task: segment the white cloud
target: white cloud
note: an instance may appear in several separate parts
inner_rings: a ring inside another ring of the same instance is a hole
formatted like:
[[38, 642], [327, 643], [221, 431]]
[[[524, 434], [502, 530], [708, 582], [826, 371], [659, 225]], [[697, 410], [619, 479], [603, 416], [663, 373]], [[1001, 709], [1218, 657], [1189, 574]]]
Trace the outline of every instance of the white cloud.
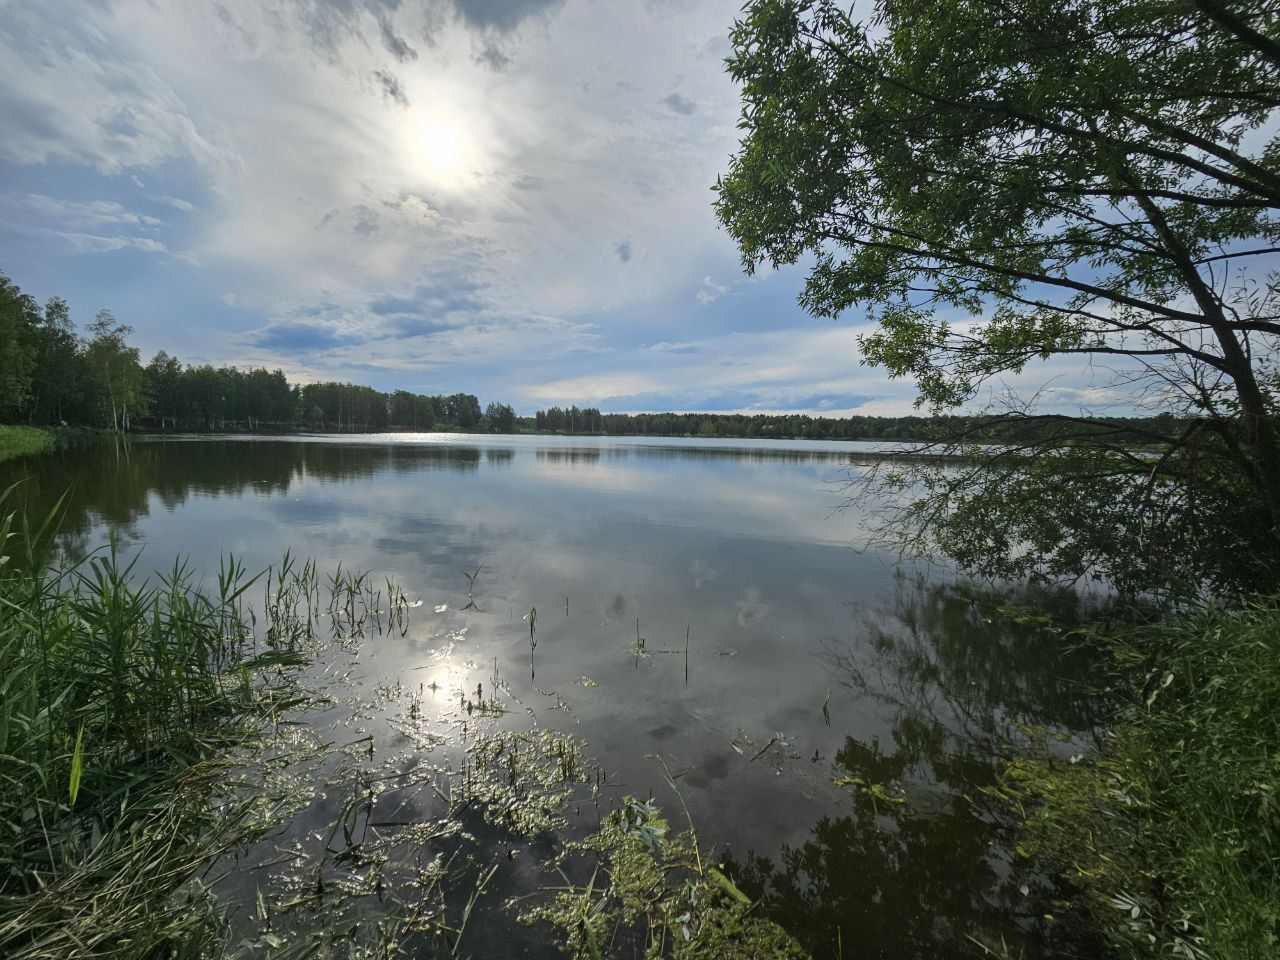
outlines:
[[696, 299], [705, 306], [713, 302], [728, 293], [729, 289], [728, 285], [716, 284], [709, 274], [703, 278], [701, 286], [695, 294]]
[[31, 213], [45, 221], [55, 221], [74, 226], [129, 225], [143, 227], [160, 227], [163, 222], [157, 218], [128, 210], [117, 202], [104, 200], [78, 201], [57, 199], [43, 194], [6, 192], [0, 194], [0, 209], [21, 210]]
[[[136, 276], [141, 342], [223, 362], [277, 365], [303, 380], [335, 375], [390, 386], [469, 389], [527, 404], [681, 397], [755, 406], [849, 402], [861, 410], [910, 411], [913, 387], [862, 366], [850, 326], [817, 324], [791, 302], [800, 274], [764, 272], [750, 284], [733, 275], [737, 252], [715, 222], [709, 188], [738, 143], [738, 94], [721, 63], [739, 0], [688, 3], [429, 0], [415, 4], [326, 0], [222, 0], [215, 4], [156, 4], [151, 0], [48, 0], [7, 6], [0, 27], [0, 161], [31, 167], [52, 163], [128, 192], [0, 193], [0, 216], [17, 235], [54, 237], [73, 253], [137, 250], [168, 273]], [[166, 277], [203, 264], [213, 323], [174, 329], [161, 297]], [[457, 140], [454, 169], [421, 143], [431, 125], [445, 125]], [[1089, 385], [1076, 375], [1061, 390]]]
[[169, 252], [163, 243], [149, 238], [142, 238], [117, 235], [110, 236], [66, 231], [46, 230], [41, 232], [64, 241], [78, 253], [105, 253], [128, 249], [137, 249], [145, 252], [165, 254]]
[[[207, 220], [195, 251], [203, 260], [252, 267], [263, 299], [345, 289], [355, 300], [445, 259], [498, 279], [500, 306], [553, 313], [605, 310], [642, 301], [682, 280], [688, 265], [704, 250], [727, 248], [714, 226], [707, 187], [733, 143], [734, 93], [718, 64], [693, 59], [696, 49], [727, 27], [734, 5], [716, 4], [688, 8], [604, 8], [584, 2], [544, 7], [541, 19], [503, 18], [505, 70], [499, 73], [471, 57], [475, 17], [451, 18], [420, 7], [383, 8], [385, 21], [352, 13], [234, 0], [218, 5], [155, 6], [146, 0], [126, 0], [107, 9], [70, 4], [22, 17], [27, 37], [46, 37], [31, 51], [9, 37], [0, 78], [21, 95], [23, 112], [42, 116], [42, 126], [12, 131], [0, 148], [23, 163], [60, 160], [91, 164], [101, 170], [145, 169], [179, 157], [196, 162], [221, 201]], [[436, 120], [453, 126], [460, 140], [462, 164], [456, 176], [438, 177], [424, 165], [417, 141], [424, 126]], [[410, 104], [407, 110], [385, 102], [371, 76], [389, 65], [384, 28], [401, 38], [431, 35], [433, 42], [393, 68]], [[658, 103], [676, 73], [703, 121], [692, 126]], [[619, 222], [643, 237], [644, 258], [613, 257]]]
[[588, 405], [606, 401], [610, 398], [623, 395], [655, 392], [664, 389], [666, 385], [662, 379], [644, 374], [613, 373], [572, 378], [536, 385], [527, 389], [526, 395], [531, 399], [553, 404], [571, 404]]
[[90, 165], [105, 173], [150, 168], [176, 157], [191, 158], [212, 171], [234, 164], [234, 154], [199, 130], [186, 103], [147, 61], [129, 55], [113, 31], [109, 13], [104, 9], [54, 1], [46, 5], [5, 5], [6, 27], [0, 34], [0, 106], [7, 120], [5, 136], [0, 139], [0, 156], [25, 164], [56, 161]]

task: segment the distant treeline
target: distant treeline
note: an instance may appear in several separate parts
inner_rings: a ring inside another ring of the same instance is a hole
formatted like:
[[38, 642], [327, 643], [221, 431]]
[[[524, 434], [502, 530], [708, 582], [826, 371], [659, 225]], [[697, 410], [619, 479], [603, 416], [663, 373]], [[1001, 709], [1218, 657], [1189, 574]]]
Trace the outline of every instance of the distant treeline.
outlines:
[[77, 331], [66, 302], [55, 296], [43, 306], [0, 275], [0, 422], [220, 432], [272, 429], [305, 429], [325, 431], [454, 430], [482, 433], [541, 432], [586, 435], [754, 438], [933, 440], [963, 432], [980, 441], [1007, 442], [1078, 436], [1082, 432], [1105, 432], [1118, 442], [1152, 442], [1171, 435], [1178, 425], [1174, 417], [1096, 419], [1086, 424], [1065, 419], [928, 416], [827, 418], [793, 414], [653, 413], [641, 414], [603, 413], [596, 407], [554, 407], [520, 418], [509, 404], [489, 403], [484, 409], [474, 394], [422, 395], [400, 390], [389, 393], [349, 383], [290, 384], [281, 370], [186, 365], [162, 350], [144, 365], [138, 350], [127, 342], [132, 328], [117, 322], [109, 311], [101, 310], [82, 336]]
[[164, 429], [224, 431], [298, 427], [323, 430], [452, 429], [479, 432], [513, 432], [516, 414], [511, 406], [492, 402], [483, 410], [474, 394], [425, 396], [402, 391], [387, 393], [347, 383], [290, 384], [281, 370], [185, 365], [162, 350], [144, 366], [138, 350], [127, 343], [133, 329], [116, 321], [109, 311], [101, 310], [82, 336], [77, 331], [66, 302], [55, 296], [42, 307], [7, 278], [0, 275], [0, 422], [57, 423], [129, 429], [140, 426]]
[[602, 413], [599, 409], [573, 406], [536, 411], [531, 424], [538, 431], [572, 434], [599, 434], [619, 436], [692, 436], [701, 437], [927, 441], [966, 435], [976, 442], [1012, 442], [1079, 437], [1084, 434], [1105, 434], [1116, 442], [1147, 443], [1169, 438], [1176, 430], [1179, 422], [1169, 414], [1151, 418], [1092, 418], [1087, 422], [1069, 418], [974, 416], [854, 416], [846, 418], [815, 417], [799, 414], [654, 413], [636, 414]]

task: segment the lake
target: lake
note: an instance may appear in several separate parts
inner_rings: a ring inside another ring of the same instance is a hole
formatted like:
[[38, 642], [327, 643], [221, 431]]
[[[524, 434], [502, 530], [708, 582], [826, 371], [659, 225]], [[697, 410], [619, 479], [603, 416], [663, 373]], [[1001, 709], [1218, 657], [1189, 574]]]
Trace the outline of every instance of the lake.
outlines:
[[[0, 466], [0, 486], [24, 477], [24, 495], [39, 505], [70, 489], [65, 543], [83, 552], [116, 537], [119, 552], [147, 571], [166, 571], [180, 555], [212, 578], [227, 553], [255, 570], [291, 556], [315, 558], [320, 571], [367, 570], [376, 584], [394, 581], [412, 604], [404, 624], [378, 633], [354, 651], [336, 645], [311, 671], [330, 703], [304, 714], [312, 782], [290, 823], [233, 865], [220, 895], [246, 905], [262, 889], [299, 889], [306, 844], [346, 814], [336, 782], [370, 788], [363, 829], [437, 821], [457, 789], [470, 789], [482, 737], [544, 732], [573, 738], [574, 787], [559, 794], [565, 835], [582, 835], [625, 794], [654, 799], [679, 827], [687, 815], [743, 888], [817, 956], [926, 957], [976, 955], [973, 937], [1033, 957], [1053, 953], [1067, 935], [1042, 919], [1053, 894], [1013, 856], [1010, 826], [988, 794], [1009, 744], [1042, 727], [1064, 757], [1089, 743], [1093, 708], [1075, 692], [1087, 664], [1058, 653], [1063, 641], [1039, 613], [1060, 598], [983, 590], [944, 569], [902, 571], [894, 555], [872, 545], [866, 516], [843, 507], [845, 482], [877, 447], [858, 443], [439, 435], [134, 438]], [[460, 956], [542, 956], [549, 949], [538, 929], [512, 923], [506, 903], [559, 880], [539, 868], [550, 843], [538, 823], [523, 831], [491, 816], [493, 794], [475, 793], [456, 825], [425, 838], [412, 857], [393, 855], [382, 866], [411, 872], [444, 856], [471, 878], [487, 873]], [[322, 895], [291, 914], [291, 929], [305, 929], [324, 908]], [[381, 878], [376, 892], [353, 915], [376, 916], [384, 897]], [[247, 905], [237, 913], [241, 934], [253, 926]]]

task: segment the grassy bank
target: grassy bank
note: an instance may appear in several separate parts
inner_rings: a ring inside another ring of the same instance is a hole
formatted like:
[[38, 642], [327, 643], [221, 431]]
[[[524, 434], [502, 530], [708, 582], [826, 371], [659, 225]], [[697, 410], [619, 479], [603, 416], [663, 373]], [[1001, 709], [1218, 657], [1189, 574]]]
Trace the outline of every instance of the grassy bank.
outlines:
[[20, 456], [44, 452], [53, 448], [55, 441], [54, 435], [49, 430], [25, 426], [10, 426], [0, 425], [0, 461]]
[[1105, 934], [1124, 957], [1210, 957], [1225, 960], [1270, 960], [1280, 954], [1280, 603], [1270, 601], [1237, 611], [1211, 613], [1135, 633], [1116, 646], [1120, 708], [1115, 727], [1098, 757], [1018, 757], [1005, 777], [1011, 797], [1029, 812], [1024, 853], [1052, 866], [1069, 884], [1062, 908]]

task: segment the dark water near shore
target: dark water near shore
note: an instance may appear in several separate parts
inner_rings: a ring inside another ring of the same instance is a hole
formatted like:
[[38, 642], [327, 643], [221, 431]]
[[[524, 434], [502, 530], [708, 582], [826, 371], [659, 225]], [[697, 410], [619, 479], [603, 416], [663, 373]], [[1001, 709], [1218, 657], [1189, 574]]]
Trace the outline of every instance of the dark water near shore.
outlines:
[[[892, 556], [869, 547], [863, 516], [839, 508], [859, 444], [381, 435], [377, 436], [140, 440], [65, 452], [0, 466], [0, 486], [25, 477], [24, 495], [39, 505], [71, 489], [66, 538], [74, 550], [96, 547], [112, 533], [141, 569], [167, 569], [179, 554], [208, 572], [229, 552], [254, 570], [292, 554], [394, 580], [418, 605], [406, 630], [377, 637], [343, 670], [354, 689], [409, 691], [441, 740], [472, 736], [481, 720], [462, 713], [470, 691], [499, 679], [514, 708], [495, 722], [507, 730], [552, 729], [580, 739], [600, 772], [590, 806], [575, 798], [569, 820], [591, 821], [622, 793], [652, 797], [676, 819], [675, 781], [704, 842], [717, 843], [739, 882], [818, 956], [923, 957], [980, 955], [970, 936], [1034, 956], [1053, 954], [1059, 935], [1011, 852], [1009, 832], [983, 791], [995, 781], [1002, 752], [1031, 726], [1060, 731], [1064, 753], [1083, 744], [1093, 721], [1076, 685], [1087, 665], [1056, 653], [1062, 642], [1036, 615], [1048, 599], [993, 595], [936, 570], [926, 578], [899, 571]], [[422, 746], [387, 711], [351, 707], [325, 719], [404, 758]], [[495, 910], [534, 879], [534, 856], [507, 858], [480, 909]], [[538, 951], [496, 921], [507, 946], [477, 932], [461, 954], [505, 956]], [[400, 804], [428, 816], [431, 802], [401, 798]], [[531, 650], [529, 614], [536, 612], [536, 649]]]

